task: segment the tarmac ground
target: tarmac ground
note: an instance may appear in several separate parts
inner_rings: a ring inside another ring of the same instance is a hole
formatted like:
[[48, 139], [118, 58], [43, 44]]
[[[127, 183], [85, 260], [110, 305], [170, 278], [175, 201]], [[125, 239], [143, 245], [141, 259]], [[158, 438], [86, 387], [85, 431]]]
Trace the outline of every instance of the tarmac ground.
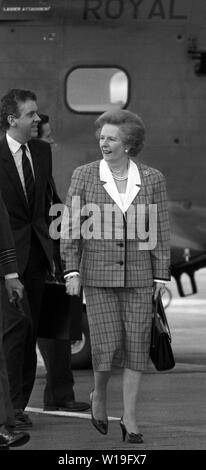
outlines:
[[[199, 292], [192, 297], [179, 298], [173, 280], [170, 287], [173, 295], [171, 305], [166, 309], [172, 335], [172, 344], [177, 366], [172, 370], [167, 372], [157, 372], [151, 363], [143, 377], [137, 412], [141, 431], [144, 437], [144, 444], [138, 445], [138, 452], [142, 455], [148, 451], [193, 451], [206, 450], [206, 294], [205, 290], [206, 280], [206, 270], [200, 270], [196, 276]], [[127, 453], [137, 452], [137, 445], [122, 442], [119, 424], [122, 411], [121, 372], [116, 370], [109, 384], [108, 396], [109, 431], [106, 436], [99, 434], [92, 426], [90, 412], [80, 413], [69, 413], [43, 412], [42, 408], [43, 400], [43, 390], [45, 382], [45, 370], [43, 366], [39, 365], [34, 388], [27, 410], [33, 422], [30, 441], [24, 447], [20, 448], [23, 453], [27, 450], [53, 450], [72, 453], [76, 451], [89, 452], [93, 450]], [[93, 377], [92, 370], [74, 370], [76, 400], [89, 401], [89, 394], [93, 387]], [[18, 454], [19, 450], [14, 453]]]

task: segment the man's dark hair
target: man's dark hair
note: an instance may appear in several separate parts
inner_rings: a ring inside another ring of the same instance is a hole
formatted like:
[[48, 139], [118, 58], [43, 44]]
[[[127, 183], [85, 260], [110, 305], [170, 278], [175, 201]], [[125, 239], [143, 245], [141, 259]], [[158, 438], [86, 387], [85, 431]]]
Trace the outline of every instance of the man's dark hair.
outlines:
[[0, 128], [5, 131], [9, 128], [8, 117], [10, 115], [14, 115], [15, 117], [19, 117], [19, 111], [18, 104], [20, 103], [24, 103], [28, 100], [36, 101], [38, 99], [37, 98], [34, 92], [27, 90], [16, 89], [12, 89], [1, 99], [0, 106]]
[[38, 122], [38, 138], [41, 138], [43, 133], [43, 128], [42, 130], [43, 125], [48, 123], [49, 121], [49, 116], [45, 114], [39, 114], [39, 116], [41, 120], [41, 121]]

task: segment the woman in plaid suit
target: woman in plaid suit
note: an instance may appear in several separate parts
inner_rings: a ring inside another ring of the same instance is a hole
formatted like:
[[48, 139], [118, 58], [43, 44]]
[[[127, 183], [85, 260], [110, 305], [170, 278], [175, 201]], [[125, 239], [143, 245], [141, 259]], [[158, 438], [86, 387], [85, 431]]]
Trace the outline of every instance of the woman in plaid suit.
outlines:
[[156, 298], [166, 282], [170, 279], [169, 267], [170, 259], [169, 224], [167, 206], [167, 200], [164, 176], [156, 169], [143, 165], [140, 161], [131, 159], [137, 157], [144, 144], [145, 134], [144, 124], [139, 116], [127, 110], [107, 111], [97, 119], [97, 134], [103, 159], [79, 167], [74, 171], [69, 189], [62, 223], [61, 248], [65, 269], [66, 291], [71, 295], [77, 295], [82, 284], [86, 298], [87, 312], [90, 330], [94, 376], [94, 389], [91, 395], [92, 424], [103, 434], [108, 433], [108, 422], [106, 408], [106, 394], [108, 382], [113, 366], [121, 366], [123, 370], [123, 396], [124, 410], [120, 423], [123, 439], [135, 443], [142, 443], [143, 439], [138, 427], [136, 415], [138, 393], [142, 374], [148, 365], [151, 331], [152, 309], [152, 297]]

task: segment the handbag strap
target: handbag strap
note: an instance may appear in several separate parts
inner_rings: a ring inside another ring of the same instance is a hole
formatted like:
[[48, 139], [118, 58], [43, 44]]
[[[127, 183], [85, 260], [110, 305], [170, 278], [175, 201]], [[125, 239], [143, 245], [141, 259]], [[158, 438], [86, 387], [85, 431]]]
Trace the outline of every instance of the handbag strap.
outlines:
[[[161, 295], [159, 294], [157, 298], [154, 303], [155, 303], [154, 314], [154, 316], [158, 314], [159, 314], [162, 320], [162, 321], [166, 327], [168, 331], [168, 335], [171, 343], [172, 337], [171, 339], [171, 334], [167, 318], [165, 312], [164, 307], [162, 301]], [[160, 309], [158, 308], [159, 306], [160, 308]]]

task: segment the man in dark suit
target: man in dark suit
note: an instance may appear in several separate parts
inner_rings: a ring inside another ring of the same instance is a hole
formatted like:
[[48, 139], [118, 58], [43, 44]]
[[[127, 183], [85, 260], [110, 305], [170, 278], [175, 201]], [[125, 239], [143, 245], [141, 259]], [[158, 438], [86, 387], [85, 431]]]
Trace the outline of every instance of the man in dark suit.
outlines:
[[[13, 409], [10, 398], [8, 377], [3, 349], [2, 339], [3, 333], [3, 314], [1, 306], [1, 289], [3, 284], [5, 283], [8, 296], [10, 302], [16, 301], [16, 297], [21, 299], [23, 296], [23, 286], [18, 278], [16, 257], [15, 253], [14, 244], [10, 227], [8, 215], [0, 193], [0, 218], [1, 222], [0, 227], [0, 450], [9, 448], [9, 446], [20, 446], [26, 443], [30, 438], [29, 434], [25, 432], [11, 431], [15, 423]], [[21, 315], [17, 310], [16, 315]]]
[[2, 195], [8, 211], [15, 245], [20, 278], [24, 286], [23, 308], [25, 316], [16, 317], [16, 310], [9, 301], [4, 290], [2, 294], [2, 303], [5, 314], [4, 325], [3, 343], [6, 357], [12, 403], [15, 411], [16, 426], [24, 428], [32, 426], [31, 419], [23, 412], [27, 404], [34, 384], [36, 369], [36, 341], [42, 297], [47, 273], [52, 267], [52, 244], [48, 232], [48, 218], [49, 208], [47, 192], [52, 173], [52, 161], [50, 145], [37, 139], [37, 125], [40, 120], [35, 95], [32, 91], [12, 89], [2, 98], [0, 108], [0, 126], [6, 133], [5, 137], [0, 141], [0, 184]]
[[[76, 401], [73, 387], [74, 385], [74, 380], [71, 365], [71, 349], [69, 341], [43, 338], [38, 338], [38, 345], [46, 366], [47, 373], [46, 378], [46, 385], [44, 391], [44, 410], [61, 410], [73, 412], [77, 412], [84, 411], [90, 408], [89, 403]], [[50, 145], [54, 144], [54, 141], [49, 121], [49, 116], [44, 114], [40, 114], [41, 121], [38, 124], [38, 137], [42, 140], [49, 143]], [[53, 254], [55, 269], [55, 276], [62, 281], [63, 279], [63, 270], [60, 255], [60, 244], [59, 240], [53, 240]], [[51, 203], [56, 204], [61, 204], [62, 202], [57, 192], [53, 177], [51, 181], [50, 193]], [[80, 324], [81, 319], [77, 317], [77, 320]], [[78, 329], [82, 327], [78, 325]]]

